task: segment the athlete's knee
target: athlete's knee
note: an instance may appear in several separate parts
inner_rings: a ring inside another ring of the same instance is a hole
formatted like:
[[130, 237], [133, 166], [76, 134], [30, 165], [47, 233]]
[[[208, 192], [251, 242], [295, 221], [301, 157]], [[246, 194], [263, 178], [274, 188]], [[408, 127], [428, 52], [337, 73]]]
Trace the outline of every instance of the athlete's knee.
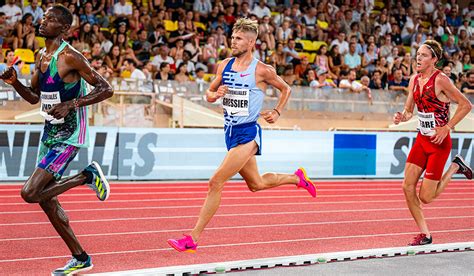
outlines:
[[36, 191], [30, 189], [26, 189], [24, 187], [21, 191], [21, 196], [25, 202], [30, 203], [38, 203], [39, 201], [39, 197]]
[[208, 188], [209, 186], [209, 193], [214, 192], [221, 192], [223, 190], [224, 182], [221, 181], [214, 177], [211, 177], [209, 181]]
[[257, 183], [247, 183], [248, 187], [251, 192], [256, 192], [262, 190], [262, 187]]
[[422, 194], [420, 194], [419, 198], [422, 203], [424, 204], [428, 204], [432, 202], [433, 202], [434, 198], [434, 197], [428, 195]]

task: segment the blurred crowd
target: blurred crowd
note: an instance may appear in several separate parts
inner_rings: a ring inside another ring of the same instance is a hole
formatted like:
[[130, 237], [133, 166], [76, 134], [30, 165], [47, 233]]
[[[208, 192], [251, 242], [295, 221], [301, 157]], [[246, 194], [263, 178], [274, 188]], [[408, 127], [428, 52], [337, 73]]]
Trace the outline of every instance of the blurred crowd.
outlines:
[[[465, 93], [474, 93], [474, 76], [471, 62], [474, 24], [474, 2], [460, 1], [424, 1], [324, 0], [320, 1], [274, 0], [134, 0], [93, 0], [89, 1], [75, 0], [67, 1], [35, 0], [23, 5], [17, 0], [7, 0], [0, 10], [0, 41], [3, 47], [0, 67], [10, 66], [16, 49], [29, 49], [36, 53], [44, 44], [44, 39], [38, 36], [38, 30], [45, 10], [55, 3], [60, 3], [69, 8], [74, 16], [72, 27], [65, 40], [82, 53], [103, 76], [130, 78], [204, 82], [210, 80], [204, 76], [214, 74], [220, 61], [230, 56], [232, 26], [238, 17], [248, 17], [259, 21], [259, 34], [254, 56], [260, 60], [275, 67], [278, 73], [288, 84], [325, 88], [342, 88], [357, 92], [365, 92], [371, 100], [371, 89], [385, 89], [407, 93], [408, 79], [414, 73], [416, 49], [427, 39], [435, 39], [443, 45], [445, 55], [439, 64], [440, 69], [452, 79], [453, 83]], [[22, 62], [16, 66], [20, 74], [33, 74], [35, 65]], [[306, 51], [303, 41], [320, 41], [318, 50]]]

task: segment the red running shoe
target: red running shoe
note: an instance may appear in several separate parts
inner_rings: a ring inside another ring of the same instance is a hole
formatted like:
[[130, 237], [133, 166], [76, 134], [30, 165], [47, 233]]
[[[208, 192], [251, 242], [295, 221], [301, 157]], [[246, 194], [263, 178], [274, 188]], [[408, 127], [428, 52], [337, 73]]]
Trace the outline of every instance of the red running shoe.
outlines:
[[316, 188], [314, 184], [312, 182], [307, 176], [306, 172], [304, 168], [301, 167], [297, 170], [296, 170], [294, 174], [298, 176], [300, 180], [296, 187], [300, 188], [301, 187], [305, 189], [310, 193], [312, 197], [316, 197]]
[[431, 244], [432, 242], [432, 237], [428, 238], [427, 239], [426, 234], [418, 234], [411, 243], [407, 244], [410, 246], [415, 246]]
[[184, 234], [184, 237], [180, 239], [169, 239], [167, 240], [168, 244], [176, 250], [180, 252], [184, 252], [195, 253], [197, 248], [197, 243], [193, 242], [192, 236]]
[[473, 177], [473, 172], [471, 168], [466, 164], [464, 160], [460, 155], [456, 155], [452, 161], [454, 163], [458, 164], [459, 166], [459, 168], [457, 172], [455, 173], [459, 174], [463, 174], [465, 175], [467, 179], [471, 180]]

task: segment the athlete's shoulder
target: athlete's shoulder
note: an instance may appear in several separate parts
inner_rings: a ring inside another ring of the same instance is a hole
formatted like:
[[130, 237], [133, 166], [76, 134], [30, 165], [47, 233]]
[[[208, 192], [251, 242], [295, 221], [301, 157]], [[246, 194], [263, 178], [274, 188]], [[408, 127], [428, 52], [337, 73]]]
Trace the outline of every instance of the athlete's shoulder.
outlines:
[[266, 64], [260, 61], [257, 62], [257, 66], [256, 68], [257, 74], [261, 74], [265, 76], [271, 75], [272, 74], [276, 74], [276, 69], [271, 65]]

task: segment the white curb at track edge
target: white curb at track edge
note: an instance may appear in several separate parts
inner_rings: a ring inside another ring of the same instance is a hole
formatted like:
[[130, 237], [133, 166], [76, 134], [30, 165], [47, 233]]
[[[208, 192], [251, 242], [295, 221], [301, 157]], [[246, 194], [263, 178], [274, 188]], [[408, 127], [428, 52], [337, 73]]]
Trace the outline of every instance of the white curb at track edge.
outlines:
[[413, 254], [436, 253], [458, 251], [469, 251], [474, 250], [474, 242], [463, 242], [459, 243], [435, 244], [420, 246], [412, 246], [388, 248], [382, 248], [362, 250], [337, 252], [292, 256], [245, 260], [213, 263], [165, 267], [146, 269], [113, 272], [92, 274], [87, 275], [111, 275], [115, 276], [122, 275], [175, 275], [209, 273], [215, 273], [217, 268], [225, 269], [226, 272], [233, 271], [239, 271], [247, 269], [268, 268], [279, 266], [306, 265], [319, 263], [318, 260], [326, 262], [334, 262], [370, 258], [378, 258], [400, 256], [405, 256]]

